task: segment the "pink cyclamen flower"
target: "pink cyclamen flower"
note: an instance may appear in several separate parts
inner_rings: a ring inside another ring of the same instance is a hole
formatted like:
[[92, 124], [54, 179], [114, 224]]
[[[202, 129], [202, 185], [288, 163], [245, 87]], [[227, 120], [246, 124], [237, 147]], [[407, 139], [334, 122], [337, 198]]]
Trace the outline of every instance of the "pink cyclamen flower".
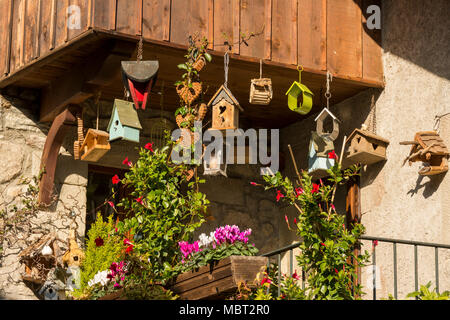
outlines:
[[116, 175], [112, 177], [112, 182], [115, 186], [116, 185], [121, 181], [117, 174]]
[[144, 148], [152, 152], [154, 152], [153, 147], [153, 143], [147, 143]]
[[284, 198], [284, 196], [279, 189], [278, 191], [277, 189], [277, 194], [276, 199], [278, 203], [280, 199], [283, 198]]
[[123, 161], [122, 164], [127, 165], [130, 167], [132, 166], [132, 164], [129, 160], [127, 156]]

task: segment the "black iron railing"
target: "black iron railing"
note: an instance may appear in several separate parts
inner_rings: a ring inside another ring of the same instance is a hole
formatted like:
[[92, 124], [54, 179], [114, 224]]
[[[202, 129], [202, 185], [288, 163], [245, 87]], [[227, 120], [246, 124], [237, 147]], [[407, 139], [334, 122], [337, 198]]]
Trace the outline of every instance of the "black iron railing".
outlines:
[[[375, 242], [376, 241], [383, 243], [392, 243], [393, 261], [393, 274], [394, 298], [398, 299], [398, 294], [397, 245], [400, 244], [414, 246], [414, 273], [415, 291], [418, 291], [419, 287], [418, 276], [418, 247], [430, 247], [434, 248], [435, 280], [436, 291], [439, 293], [439, 249], [450, 249], [450, 245], [415, 241], [403, 240], [369, 236], [364, 236], [360, 239]], [[270, 258], [276, 258], [276, 263], [279, 269], [277, 273], [278, 283], [280, 283], [281, 277], [281, 265], [282, 255], [289, 252], [289, 275], [292, 276], [294, 269], [294, 255], [293, 251], [302, 243], [298, 242], [270, 252], [262, 255], [269, 258], [268, 268], [270, 268]], [[376, 245], [372, 245], [373, 285], [373, 300], [377, 300], [376, 289]], [[304, 289], [305, 283], [305, 275], [302, 270], [302, 286]], [[280, 295], [280, 288], [278, 288], [278, 295]]]

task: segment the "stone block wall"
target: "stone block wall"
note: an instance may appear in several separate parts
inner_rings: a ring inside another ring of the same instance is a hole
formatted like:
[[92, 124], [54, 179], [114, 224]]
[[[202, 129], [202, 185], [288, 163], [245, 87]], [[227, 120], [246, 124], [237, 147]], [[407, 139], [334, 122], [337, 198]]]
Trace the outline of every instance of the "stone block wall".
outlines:
[[[87, 177], [87, 164], [73, 160], [72, 151], [73, 138], [76, 133], [75, 127], [61, 148], [55, 175], [55, 188], [57, 197], [52, 206], [29, 217], [28, 222], [20, 232], [16, 230], [7, 232], [2, 239], [0, 259], [0, 299], [36, 299], [35, 295], [31, 289], [22, 282], [20, 275], [22, 267], [18, 260], [18, 254], [25, 248], [49, 232], [54, 231], [61, 240], [66, 241], [70, 229], [75, 229], [80, 240], [85, 235], [85, 212]], [[0, 93], [0, 158], [2, 166], [0, 173], [0, 210], [4, 210], [9, 218], [13, 213], [11, 209], [15, 204], [18, 208], [24, 207], [21, 201], [22, 195], [28, 188], [28, 182], [39, 175], [42, 152], [49, 127], [38, 123], [39, 103], [39, 97], [37, 92], [32, 90], [10, 87]], [[5, 228], [4, 220], [0, 218], [0, 228]], [[60, 243], [64, 251], [65, 243]]]

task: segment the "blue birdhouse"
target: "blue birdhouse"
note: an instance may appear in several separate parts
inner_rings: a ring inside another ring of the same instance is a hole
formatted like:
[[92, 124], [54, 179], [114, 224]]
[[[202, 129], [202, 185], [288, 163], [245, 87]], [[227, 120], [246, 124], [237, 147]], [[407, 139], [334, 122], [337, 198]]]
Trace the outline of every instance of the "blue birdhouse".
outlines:
[[334, 145], [333, 141], [319, 135], [313, 130], [310, 142], [308, 160], [308, 173], [312, 175], [313, 178], [318, 179], [329, 175], [327, 172], [327, 170], [332, 168], [335, 164], [335, 159], [330, 159], [329, 155], [334, 149]]
[[134, 103], [125, 100], [115, 99], [115, 100], [111, 117], [108, 127], [109, 137], [109, 141], [119, 140], [117, 139], [133, 142], [139, 143], [139, 136], [142, 129], [136, 109], [134, 107]]

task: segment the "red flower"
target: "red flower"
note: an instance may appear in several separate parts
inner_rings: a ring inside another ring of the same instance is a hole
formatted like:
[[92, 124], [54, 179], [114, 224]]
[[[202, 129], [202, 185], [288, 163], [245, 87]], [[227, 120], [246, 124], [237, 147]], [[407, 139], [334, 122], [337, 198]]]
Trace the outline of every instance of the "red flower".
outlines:
[[332, 151], [329, 153], [328, 152], [328, 157], [331, 159], [337, 159], [338, 157], [334, 150]]
[[254, 182], [250, 182], [250, 183], [252, 186], [256, 186], [258, 184]]
[[320, 188], [321, 187], [317, 184], [313, 183], [313, 188], [311, 192], [314, 194], [314, 193], [318, 193]]
[[112, 182], [115, 186], [116, 185], [121, 181], [118, 176], [119, 175], [116, 175], [112, 177]]
[[378, 244], [378, 240], [374, 240], [373, 242], [373, 246], [376, 247]]
[[299, 187], [295, 189], [296, 195], [297, 197], [305, 192], [304, 191], [302, 188]]
[[132, 166], [132, 164], [129, 160], [127, 156], [122, 163], [122, 164], [127, 165], [130, 167]]
[[100, 237], [99, 237], [95, 239], [95, 243], [97, 247], [99, 247], [103, 246], [104, 242], [104, 240]]
[[108, 204], [113, 208], [115, 208], [115, 206], [113, 202], [112, 201], [108, 201]]
[[335, 211], [336, 211], [334, 204], [331, 204], [331, 209]]
[[124, 245], [133, 245], [131, 241], [129, 239], [125, 238], [123, 242]]
[[322, 246], [326, 247], [326, 246], [323, 242], [319, 244], [323, 245]]
[[130, 247], [129, 245], [125, 251], [125, 253], [129, 253], [133, 251], [133, 247], [134, 247], [131, 243]]
[[143, 201], [143, 197], [138, 197], [140, 198], [135, 199], [135, 201], [142, 205]]
[[152, 152], [154, 152], [153, 147], [153, 143], [147, 143], [144, 148]]
[[337, 275], [339, 273], [337, 269], [335, 267], [335, 271]]
[[265, 285], [266, 283], [270, 285], [271, 281], [272, 282], [269, 278], [265, 278], [261, 281], [261, 285]]
[[277, 195], [276, 198], [278, 203], [280, 199], [283, 198], [284, 198], [284, 196], [279, 189], [278, 191], [277, 189]]
[[295, 280], [300, 280], [300, 278], [297, 273], [296, 270], [292, 276], [292, 278], [297, 279]]

